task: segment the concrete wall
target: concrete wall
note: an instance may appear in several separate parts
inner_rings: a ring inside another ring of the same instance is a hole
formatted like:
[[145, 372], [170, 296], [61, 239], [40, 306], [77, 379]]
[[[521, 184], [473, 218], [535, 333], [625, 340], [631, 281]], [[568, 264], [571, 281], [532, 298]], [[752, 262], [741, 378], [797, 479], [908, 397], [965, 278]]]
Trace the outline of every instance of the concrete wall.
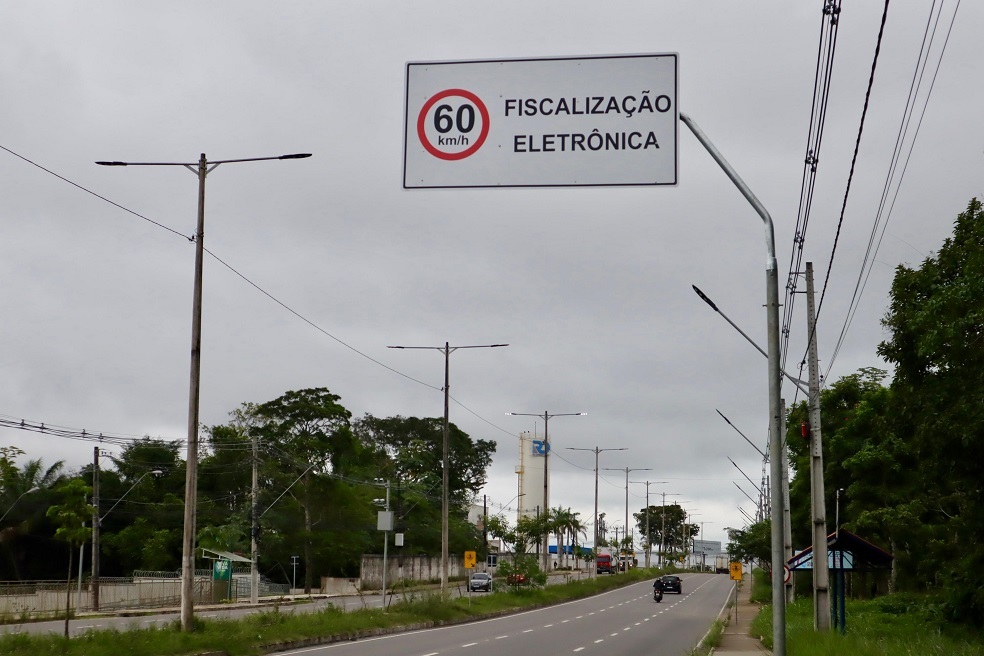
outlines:
[[[423, 555], [403, 557], [390, 555], [387, 564], [387, 587], [392, 588], [401, 581], [416, 582], [439, 582], [441, 578], [441, 557]], [[380, 590], [382, 586], [383, 555], [367, 554], [362, 557], [359, 585], [361, 590]], [[449, 554], [449, 579], [462, 578], [472, 571], [490, 571], [494, 572], [494, 568], [487, 568], [484, 562], [479, 562], [474, 570], [464, 569], [463, 554]], [[499, 563], [506, 562], [511, 559], [512, 554], [498, 554]]]

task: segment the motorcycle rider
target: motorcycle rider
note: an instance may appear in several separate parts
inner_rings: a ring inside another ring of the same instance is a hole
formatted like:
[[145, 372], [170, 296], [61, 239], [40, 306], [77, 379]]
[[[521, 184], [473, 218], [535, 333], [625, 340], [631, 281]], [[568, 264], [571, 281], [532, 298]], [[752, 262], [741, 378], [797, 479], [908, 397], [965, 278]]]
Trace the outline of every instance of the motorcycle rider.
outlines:
[[657, 601], [661, 601], [663, 595], [664, 589], [664, 585], [661, 577], [657, 577], [653, 584], [654, 593], [654, 597]]

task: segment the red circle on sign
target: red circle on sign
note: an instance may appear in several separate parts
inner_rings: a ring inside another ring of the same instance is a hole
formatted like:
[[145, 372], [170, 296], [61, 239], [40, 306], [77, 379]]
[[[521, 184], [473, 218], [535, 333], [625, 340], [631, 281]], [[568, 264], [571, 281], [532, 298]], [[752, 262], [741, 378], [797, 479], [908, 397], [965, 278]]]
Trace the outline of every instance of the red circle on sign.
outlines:
[[[417, 124], [417, 133], [422, 144], [429, 153], [440, 159], [451, 161], [463, 159], [475, 153], [484, 143], [487, 137], [490, 125], [489, 113], [483, 101], [475, 94], [463, 89], [447, 89], [435, 95], [426, 102], [419, 113]], [[482, 118], [482, 129], [475, 143], [465, 150], [455, 153], [446, 153], [436, 148], [427, 138], [425, 127], [425, 118], [431, 108], [439, 101], [449, 96], [457, 96], [466, 98], [476, 106]]]
[[788, 566], [784, 566], [784, 583], [789, 583], [791, 579], [791, 571], [789, 567]]

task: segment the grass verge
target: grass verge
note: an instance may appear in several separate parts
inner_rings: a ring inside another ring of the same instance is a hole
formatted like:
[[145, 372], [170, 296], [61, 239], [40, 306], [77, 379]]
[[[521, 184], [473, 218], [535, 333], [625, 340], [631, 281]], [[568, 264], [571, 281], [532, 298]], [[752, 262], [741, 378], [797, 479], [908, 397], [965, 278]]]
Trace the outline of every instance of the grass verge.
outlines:
[[[812, 599], [801, 599], [788, 606], [786, 612], [786, 631], [787, 652], [789, 656], [917, 656], [984, 656], [984, 634], [969, 628], [944, 623], [931, 596], [896, 594], [872, 600], [848, 600], [846, 611], [846, 634], [842, 635], [838, 632], [816, 633], [813, 628]], [[766, 647], [772, 649], [772, 607], [768, 605], [763, 607], [752, 624], [750, 633], [761, 636]]]
[[184, 656], [194, 654], [216, 653], [231, 656], [253, 656], [285, 648], [290, 644], [305, 646], [385, 632], [399, 628], [420, 628], [579, 599], [654, 577], [657, 572], [640, 568], [617, 576], [606, 576], [536, 589], [517, 589], [468, 597], [445, 599], [434, 593], [409, 594], [406, 601], [393, 604], [386, 613], [376, 608], [347, 612], [331, 606], [313, 613], [295, 613], [289, 610], [273, 609], [235, 620], [196, 620], [195, 631], [181, 632], [177, 621], [162, 628], [135, 628], [124, 631], [92, 631], [68, 640], [56, 635], [8, 634], [0, 637], [0, 654], [7, 656], [117, 656]]
[[708, 656], [713, 650], [719, 646], [726, 623], [724, 620], [716, 620], [712, 625], [709, 631], [701, 642], [697, 647], [689, 652], [689, 656]]

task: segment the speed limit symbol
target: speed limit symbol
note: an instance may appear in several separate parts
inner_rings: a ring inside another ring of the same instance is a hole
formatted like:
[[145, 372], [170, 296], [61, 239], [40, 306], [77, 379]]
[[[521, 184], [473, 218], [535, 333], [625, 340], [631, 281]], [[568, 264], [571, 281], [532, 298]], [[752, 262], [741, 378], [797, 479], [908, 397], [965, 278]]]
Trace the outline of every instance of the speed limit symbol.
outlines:
[[489, 133], [490, 121], [488, 109], [482, 100], [475, 94], [464, 89], [454, 88], [442, 91], [431, 97], [422, 107], [417, 118], [417, 133], [422, 146], [433, 156], [446, 161], [462, 160], [474, 154], [482, 147]]

